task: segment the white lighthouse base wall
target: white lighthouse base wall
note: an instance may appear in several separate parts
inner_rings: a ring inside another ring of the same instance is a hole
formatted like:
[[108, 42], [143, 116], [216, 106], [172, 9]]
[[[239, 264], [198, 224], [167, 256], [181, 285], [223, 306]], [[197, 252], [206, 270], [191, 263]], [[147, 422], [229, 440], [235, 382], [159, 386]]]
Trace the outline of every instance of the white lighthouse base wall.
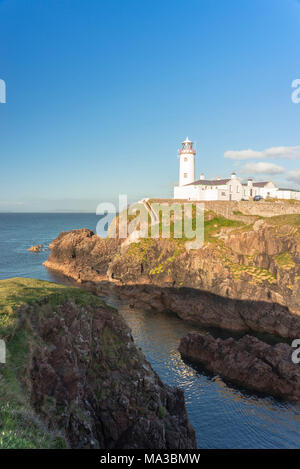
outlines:
[[276, 193], [276, 197], [279, 199], [291, 199], [300, 200], [300, 192], [287, 189], [278, 189], [278, 191]]
[[179, 186], [182, 186], [190, 184], [194, 182], [195, 180], [195, 169], [194, 154], [190, 153], [191, 154], [185, 153], [180, 155], [180, 161], [179, 182]]
[[198, 186], [178, 186], [174, 187], [174, 199], [181, 199], [197, 201], [213, 201], [219, 199], [219, 192], [217, 189], [213, 189], [203, 190], [202, 187], [197, 185]]
[[208, 190], [201, 191], [204, 195], [203, 199], [200, 200], [211, 201], [218, 200], [219, 198], [219, 191], [216, 189], [206, 189]]
[[201, 200], [200, 197], [200, 192], [198, 187], [196, 186], [175, 186], [174, 189], [174, 199], [178, 199], [195, 200]]

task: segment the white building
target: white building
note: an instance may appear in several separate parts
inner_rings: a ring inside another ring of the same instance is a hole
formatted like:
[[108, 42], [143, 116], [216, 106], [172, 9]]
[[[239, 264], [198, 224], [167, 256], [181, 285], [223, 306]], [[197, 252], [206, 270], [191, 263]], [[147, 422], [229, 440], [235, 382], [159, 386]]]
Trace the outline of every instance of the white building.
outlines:
[[233, 172], [230, 178], [221, 178], [219, 175], [215, 180], [205, 179], [203, 172], [199, 180], [195, 180], [195, 156], [196, 152], [191, 141], [187, 138], [182, 144], [182, 148], [179, 151], [179, 157], [180, 161], [179, 168], [179, 185], [174, 187], [174, 199], [182, 199], [203, 201], [216, 200], [235, 200], [235, 201], [252, 199], [254, 196], [259, 195], [265, 198], [300, 199], [300, 192], [290, 189], [279, 189], [272, 181], [256, 182], [249, 178], [247, 183], [243, 183]]
[[277, 192], [277, 198], [280, 199], [291, 199], [300, 200], [300, 191], [292, 189], [279, 188]]
[[249, 178], [247, 186], [248, 186], [247, 199], [251, 198], [256, 195], [260, 195], [264, 198], [276, 198], [278, 189], [272, 181], [258, 182], [253, 182], [253, 180]]

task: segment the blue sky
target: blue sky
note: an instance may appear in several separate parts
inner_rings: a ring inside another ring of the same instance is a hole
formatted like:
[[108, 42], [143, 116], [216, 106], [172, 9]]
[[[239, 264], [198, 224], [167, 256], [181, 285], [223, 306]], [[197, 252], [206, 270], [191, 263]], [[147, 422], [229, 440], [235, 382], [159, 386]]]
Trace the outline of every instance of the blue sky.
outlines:
[[[0, 210], [94, 210], [97, 202], [114, 200], [120, 193], [128, 194], [129, 201], [148, 196], [170, 196], [179, 176], [177, 152], [180, 143], [187, 135], [196, 142], [197, 176], [203, 171], [207, 177], [226, 176], [234, 170], [241, 176], [254, 175], [256, 179], [272, 179], [282, 185], [300, 188], [300, 105], [292, 102], [292, 81], [300, 77], [300, 2], [295, 0], [162, 0], [0, 0], [0, 78], [6, 81], [8, 101], [0, 106]], [[250, 148], [253, 152], [247, 159], [244, 152]], [[281, 150], [270, 152], [273, 147]]]

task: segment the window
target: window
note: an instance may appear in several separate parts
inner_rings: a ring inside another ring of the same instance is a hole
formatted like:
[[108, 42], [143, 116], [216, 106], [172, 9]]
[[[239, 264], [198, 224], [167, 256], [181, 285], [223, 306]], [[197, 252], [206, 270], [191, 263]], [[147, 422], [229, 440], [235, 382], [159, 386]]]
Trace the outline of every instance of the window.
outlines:
[[184, 157], [184, 162], [187, 162], [188, 160], [188, 158], [186, 157]]
[[239, 193], [239, 186], [236, 187], [236, 192]]
[[188, 176], [188, 174], [186, 173], [184, 173], [184, 178], [187, 178]]
[[231, 185], [229, 186], [230, 192], [232, 192], [232, 186]]
[[220, 194], [225, 197], [227, 195], [225, 194], [227, 193], [223, 192]]

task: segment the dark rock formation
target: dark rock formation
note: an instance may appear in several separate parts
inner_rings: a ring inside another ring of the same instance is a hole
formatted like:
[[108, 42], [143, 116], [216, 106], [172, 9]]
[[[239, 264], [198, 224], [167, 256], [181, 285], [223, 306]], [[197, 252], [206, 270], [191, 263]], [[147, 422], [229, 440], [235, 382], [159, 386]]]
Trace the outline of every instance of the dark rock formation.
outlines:
[[45, 346], [36, 350], [33, 356], [31, 372], [32, 388], [31, 401], [36, 411], [41, 414], [48, 423], [55, 423], [58, 428], [65, 428], [68, 439], [72, 447], [129, 448], [195, 448], [195, 438], [194, 431], [188, 423], [183, 391], [164, 386], [142, 354], [135, 347], [129, 330], [116, 312], [105, 307], [91, 308], [87, 307], [79, 308], [74, 304], [68, 303], [58, 307], [52, 315], [39, 322], [39, 334]]
[[73, 230], [70, 232], [62, 232], [49, 246], [51, 252], [48, 261], [45, 262], [46, 267], [53, 269], [58, 270], [65, 275], [80, 281], [81, 279], [86, 280], [99, 281], [105, 279], [108, 268], [110, 264], [118, 252], [121, 244], [119, 239], [103, 239], [95, 235], [92, 230], [84, 229], [79, 230]]
[[[117, 293], [146, 308], [174, 311], [180, 318], [205, 326], [211, 326], [240, 331], [264, 332], [287, 338], [300, 338], [300, 286], [299, 265], [295, 263], [281, 268], [276, 264], [276, 257], [281, 250], [291, 252], [295, 261], [299, 262], [300, 244], [295, 227], [269, 227], [261, 223], [245, 233], [226, 235], [224, 242], [230, 247], [226, 248], [221, 245], [205, 244], [202, 249], [186, 252], [183, 247], [171, 240], [142, 240], [138, 243], [131, 244], [125, 252], [120, 252], [121, 241], [117, 239], [101, 239], [89, 230], [78, 230], [62, 233], [50, 244], [51, 252], [46, 267], [56, 270], [80, 282], [84, 286], [100, 294], [108, 287], [108, 282], [113, 285]], [[249, 262], [255, 262], [256, 267], [248, 266]], [[274, 273], [264, 270], [268, 266]], [[249, 252], [253, 255], [250, 259]]]
[[225, 379], [249, 389], [274, 395], [274, 396], [293, 401], [300, 401], [300, 367], [292, 362], [292, 352], [296, 349], [292, 349], [289, 345], [282, 343], [273, 346], [265, 343], [254, 337], [246, 336], [238, 340], [231, 338], [225, 340], [219, 339], [214, 339], [209, 333], [205, 334], [193, 332], [182, 338], [179, 348], [180, 353], [191, 361], [200, 364], [213, 373], [220, 375]]
[[[278, 304], [274, 304], [263, 301], [231, 299], [193, 288], [184, 288], [161, 287], [154, 285], [115, 285], [113, 289], [119, 296], [130, 301], [135, 299], [135, 305], [147, 310], [166, 311], [174, 312], [180, 318], [193, 324], [205, 327], [215, 327], [238, 332], [245, 332], [264, 333], [286, 338], [300, 338], [300, 317], [289, 312], [288, 308]], [[99, 294], [107, 285], [87, 283], [86, 288]]]
[[[2, 337], [6, 339], [8, 359], [4, 369], [0, 367], [0, 419], [2, 407], [9, 408], [11, 399], [15, 410], [23, 402], [28, 402], [42, 423], [43, 428], [61, 435], [67, 446], [74, 448], [108, 448], [183, 449], [196, 447], [195, 433], [188, 421], [183, 391], [163, 384], [142, 353], [134, 344], [130, 331], [118, 312], [93, 295], [76, 288], [68, 288], [46, 282], [13, 279], [12, 290], [6, 288], [8, 302], [15, 297], [18, 305], [22, 295], [28, 295], [32, 303], [32, 294], [37, 298], [31, 305], [25, 303], [11, 314], [14, 322], [9, 329], [2, 329]], [[14, 396], [15, 382], [20, 382], [24, 393], [22, 397]], [[26, 404], [26, 422], [30, 421], [29, 405]], [[5, 435], [6, 428], [1, 428]], [[16, 374], [15, 381], [11, 379]]]

